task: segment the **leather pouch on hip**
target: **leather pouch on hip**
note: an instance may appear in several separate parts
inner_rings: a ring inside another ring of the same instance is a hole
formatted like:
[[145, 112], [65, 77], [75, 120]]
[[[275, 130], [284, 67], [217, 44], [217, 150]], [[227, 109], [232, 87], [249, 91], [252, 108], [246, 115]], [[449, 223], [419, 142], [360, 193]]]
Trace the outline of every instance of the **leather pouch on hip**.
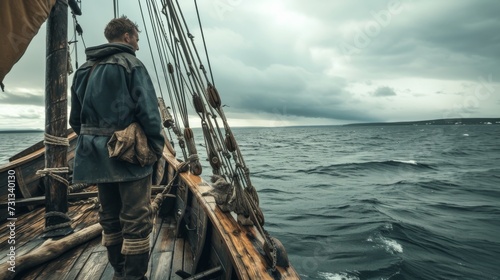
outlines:
[[127, 162], [144, 166], [154, 164], [157, 160], [157, 156], [151, 149], [148, 144], [147, 138], [142, 128], [137, 122], [132, 123], [126, 128], [122, 130], [114, 132], [107, 144], [108, 153], [110, 158], [116, 158]]

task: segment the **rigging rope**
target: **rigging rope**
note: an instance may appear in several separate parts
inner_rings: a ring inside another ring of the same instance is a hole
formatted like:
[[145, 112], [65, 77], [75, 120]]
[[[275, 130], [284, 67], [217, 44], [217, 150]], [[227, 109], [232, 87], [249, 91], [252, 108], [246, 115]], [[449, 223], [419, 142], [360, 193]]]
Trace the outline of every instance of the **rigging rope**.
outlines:
[[[140, 0], [138, 1], [144, 26], [144, 31], [145, 29], [148, 44], [152, 61], [156, 77], [159, 83], [160, 81], [155, 61], [153, 54], [153, 52], [150, 41], [147, 27], [144, 16], [142, 11], [142, 7], [141, 2]], [[160, 86], [159, 86], [160, 94], [163, 99], [163, 97], [162, 87]], [[153, 27], [155, 26], [153, 25], [152, 25]]]
[[119, 12], [119, 0], [113, 0], [114, 14], [114, 18], [118, 18]]
[[[157, 60], [163, 71], [173, 114], [171, 118], [165, 105], [160, 106], [162, 113], [164, 124], [171, 124], [167, 127], [170, 135], [170, 128], [176, 134], [185, 160], [197, 163], [191, 165], [191, 171], [197, 175], [201, 172], [192, 130], [189, 123], [187, 102], [191, 103], [201, 120], [207, 157], [214, 173], [225, 177], [237, 190], [234, 199], [234, 210], [238, 215], [245, 216], [250, 219], [264, 238], [265, 243], [269, 249], [273, 270], [276, 265], [276, 246], [269, 234], [263, 229], [264, 217], [259, 206], [259, 199], [255, 188], [251, 182], [249, 169], [246, 165], [239, 147], [225, 115], [220, 97], [216, 89], [200, 16], [197, 1], [194, 1], [208, 68], [208, 74], [195, 44], [194, 36], [190, 32], [178, 0], [166, 0], [161, 1], [163, 6], [161, 12], [165, 17], [165, 21], [160, 19], [159, 7], [152, 1], [145, 1], [152, 26], [152, 32], [159, 60]], [[146, 34], [152, 58], [153, 56], [149, 33], [146, 28]], [[159, 76], [155, 60], [153, 59], [156, 76], [160, 84]], [[140, 0], [138, 0], [144, 25], [146, 25]], [[164, 103], [163, 93], [160, 89], [161, 97], [159, 104]], [[178, 118], [182, 121], [184, 132], [179, 125]], [[189, 151], [189, 157], [186, 153], [185, 147]], [[223, 122], [219, 124], [218, 118]]]
[[[179, 116], [184, 126], [184, 133], [174, 130], [178, 138], [181, 149], [186, 144], [190, 155], [196, 155], [196, 149], [189, 123], [186, 95], [188, 91], [193, 98], [192, 103], [201, 119], [208, 159], [212, 166], [215, 174], [223, 173], [235, 183], [235, 179], [241, 182], [242, 187], [253, 202], [249, 207], [258, 208], [258, 196], [249, 179], [249, 171], [245, 164], [241, 153], [228, 124], [221, 106], [220, 98], [212, 82], [210, 82], [194, 42], [194, 36], [190, 33], [178, 2], [175, 9], [172, 0], [163, 1], [163, 13], [166, 17], [170, 36], [170, 40], [166, 37], [166, 33], [159, 19], [157, 6], [147, 3], [148, 11], [153, 27], [154, 39], [165, 37], [163, 49], [156, 40], [157, 51], [162, 58], [161, 49], [165, 50], [165, 43], [173, 58], [173, 64], [169, 62], [166, 83], [172, 86], [169, 96], [175, 116]], [[223, 123], [224, 133], [219, 125], [216, 115], [219, 115]], [[182, 64], [188, 76], [186, 80], [180, 68]], [[197, 10], [198, 21], [201, 29], [203, 29], [199, 15], [199, 10]], [[163, 69], [166, 61], [159, 59]], [[144, 12], [139, 2], [145, 26]], [[148, 42], [150, 41], [149, 31], [147, 32]], [[209, 111], [204, 110], [206, 104], [212, 104], [206, 107]], [[205, 54], [208, 54], [205, 41]], [[209, 64], [210, 76], [212, 77], [211, 68]], [[230, 161], [234, 160], [234, 168]], [[195, 62], [200, 67], [194, 67]], [[155, 64], [155, 72], [158, 69]], [[183, 150], [186, 160], [187, 156]], [[187, 42], [191, 42], [190, 47]], [[202, 75], [199, 70], [203, 71]]]
[[197, 3], [197, 0], [194, 0], [197, 16], [201, 34], [205, 52], [206, 57], [209, 69], [209, 72], [211, 77], [211, 81], [214, 86], [215, 86], [215, 84], [212, 70], [207, 48], [203, 30], [201, 20]]

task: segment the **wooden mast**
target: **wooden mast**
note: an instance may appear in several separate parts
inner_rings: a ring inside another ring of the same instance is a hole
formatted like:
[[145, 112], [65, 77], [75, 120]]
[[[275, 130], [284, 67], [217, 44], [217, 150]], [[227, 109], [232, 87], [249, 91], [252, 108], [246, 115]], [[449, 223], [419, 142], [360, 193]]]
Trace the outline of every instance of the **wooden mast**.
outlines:
[[[67, 138], [67, 70], [68, 48], [67, 36], [68, 4], [67, 0], [57, 0], [49, 16], [47, 23], [47, 35], [46, 39], [47, 51], [46, 55], [45, 120], [46, 145], [45, 162], [45, 167], [49, 176], [45, 176], [44, 180], [46, 200], [46, 205], [45, 236], [48, 237], [66, 235], [73, 231], [69, 222], [70, 220], [66, 214], [68, 210], [67, 195], [68, 186], [63, 182], [50, 175], [51, 170], [67, 167], [67, 146], [58, 142]], [[47, 135], [59, 137], [64, 139], [55, 138], [55, 141], [47, 141]], [[66, 174], [57, 174], [64, 178]]]

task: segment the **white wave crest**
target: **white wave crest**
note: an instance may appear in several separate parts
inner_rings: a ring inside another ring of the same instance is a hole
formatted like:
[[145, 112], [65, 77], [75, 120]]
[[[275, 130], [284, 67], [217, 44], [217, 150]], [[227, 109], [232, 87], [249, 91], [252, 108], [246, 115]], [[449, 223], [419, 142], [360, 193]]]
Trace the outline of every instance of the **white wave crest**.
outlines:
[[406, 163], [407, 164], [418, 165], [417, 161], [413, 160], [391, 160], [394, 162]]
[[403, 252], [403, 248], [401, 244], [394, 240], [382, 237], [380, 239], [383, 244], [383, 245], [387, 252], [392, 253], [401, 253]]
[[[391, 254], [402, 253], [403, 253], [403, 246], [396, 241], [382, 236], [381, 235], [380, 233], [376, 233], [373, 237], [373, 235], [368, 237], [366, 241], [375, 243], [376, 245], [373, 247], [377, 247], [382, 248], [387, 252]], [[386, 224], [384, 227], [388, 226]]]
[[318, 272], [318, 274], [321, 278], [322, 277], [327, 280], [359, 280], [361, 279], [357, 277], [352, 275], [348, 275], [348, 274], [344, 272], [338, 273], [322, 272]]

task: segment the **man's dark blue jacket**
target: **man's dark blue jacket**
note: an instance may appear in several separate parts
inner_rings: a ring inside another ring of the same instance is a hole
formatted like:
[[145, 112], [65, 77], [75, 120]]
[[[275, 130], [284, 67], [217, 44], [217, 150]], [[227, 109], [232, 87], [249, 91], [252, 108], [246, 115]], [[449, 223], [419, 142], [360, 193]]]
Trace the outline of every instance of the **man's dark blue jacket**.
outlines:
[[113, 158], [108, 157], [107, 143], [113, 131], [124, 129], [133, 122], [138, 122], [142, 127], [148, 139], [149, 147], [160, 157], [164, 146], [164, 138], [161, 131], [162, 127], [155, 91], [148, 72], [140, 60], [136, 58], [133, 48], [129, 45], [117, 43], [110, 43], [86, 49], [87, 62], [76, 71], [71, 89], [71, 102], [70, 125], [79, 135], [75, 155], [75, 160], [73, 170], [73, 183], [95, 183], [133, 181], [144, 177], [152, 173], [152, 165], [143, 167]]

